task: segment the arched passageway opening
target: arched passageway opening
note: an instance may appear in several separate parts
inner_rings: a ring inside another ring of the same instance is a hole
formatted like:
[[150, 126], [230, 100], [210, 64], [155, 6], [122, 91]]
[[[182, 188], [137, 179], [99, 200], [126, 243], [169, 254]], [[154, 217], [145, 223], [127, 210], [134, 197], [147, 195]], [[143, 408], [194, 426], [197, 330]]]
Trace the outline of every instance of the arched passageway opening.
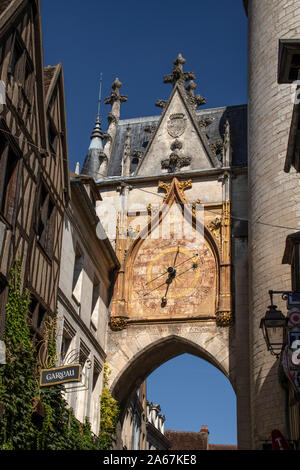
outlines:
[[[234, 388], [234, 377], [228, 359], [228, 349], [226, 344], [218, 343], [218, 347], [211, 349], [202, 347], [200, 341], [197, 343], [188, 339], [174, 335], [171, 335], [160, 339], [149, 344], [132, 356], [127, 362], [114, 379], [111, 385], [111, 390], [113, 395], [119, 402], [121, 409], [121, 421], [130, 399], [134, 393], [138, 388], [154, 370], [171, 359], [186, 353], [199, 357], [210, 363], [222, 372], [229, 380]], [[214, 339], [212, 337], [211, 345]]]
[[210, 445], [237, 445], [236, 395], [230, 383], [223, 373], [208, 362], [193, 355], [183, 354], [166, 362], [150, 374], [146, 380], [146, 393], [148, 401], [160, 405], [161, 411], [165, 418], [164, 429], [169, 434], [169, 429], [176, 432], [184, 430], [183, 437], [188, 432], [199, 433], [203, 425], [207, 426], [209, 431], [208, 441]]

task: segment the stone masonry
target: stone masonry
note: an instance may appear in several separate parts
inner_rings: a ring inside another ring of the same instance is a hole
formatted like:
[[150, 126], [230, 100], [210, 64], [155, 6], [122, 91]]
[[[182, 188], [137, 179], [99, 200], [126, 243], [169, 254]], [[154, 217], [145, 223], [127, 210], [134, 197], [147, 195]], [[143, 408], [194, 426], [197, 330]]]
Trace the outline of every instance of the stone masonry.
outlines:
[[[277, 428], [287, 434], [285, 415], [285, 396], [278, 379], [278, 364], [273, 356], [268, 353], [259, 324], [269, 304], [268, 290], [287, 290], [291, 288], [289, 267], [281, 264], [286, 236], [299, 228], [300, 213], [298, 200], [300, 177], [294, 172], [286, 174], [283, 170], [292, 113], [292, 93], [294, 85], [277, 85], [278, 52], [279, 38], [295, 38], [300, 36], [300, 5], [298, 0], [250, 0], [248, 4], [249, 38], [249, 104], [248, 109], [249, 161], [249, 210], [250, 222], [249, 226], [250, 300], [250, 330], [252, 442], [253, 448], [261, 449], [263, 441], [270, 441], [270, 430]], [[275, 303], [285, 312], [285, 307], [279, 298]], [[290, 229], [275, 226], [290, 227]]]

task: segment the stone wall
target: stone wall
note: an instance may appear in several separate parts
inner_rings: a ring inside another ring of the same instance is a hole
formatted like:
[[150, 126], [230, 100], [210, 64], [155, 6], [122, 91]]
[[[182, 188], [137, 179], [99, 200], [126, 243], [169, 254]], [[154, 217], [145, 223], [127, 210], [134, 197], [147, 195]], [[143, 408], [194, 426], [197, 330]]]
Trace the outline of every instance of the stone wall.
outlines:
[[[287, 435], [285, 416], [285, 396], [278, 379], [278, 362], [267, 350], [259, 325], [269, 303], [268, 289], [282, 290], [291, 288], [289, 267], [281, 264], [286, 236], [294, 230], [279, 227], [298, 227], [300, 215], [298, 203], [299, 187], [299, 176], [293, 172], [286, 174], [283, 170], [292, 112], [291, 85], [277, 85], [278, 52], [279, 38], [300, 38], [300, 5], [298, 0], [250, 0], [248, 4], [249, 34], [249, 103], [248, 107], [249, 143], [249, 186], [250, 238], [249, 242], [250, 262], [250, 340], [251, 376], [252, 430], [253, 447], [260, 449], [263, 441], [271, 439], [270, 433], [276, 427]], [[276, 304], [285, 309], [278, 298]]]

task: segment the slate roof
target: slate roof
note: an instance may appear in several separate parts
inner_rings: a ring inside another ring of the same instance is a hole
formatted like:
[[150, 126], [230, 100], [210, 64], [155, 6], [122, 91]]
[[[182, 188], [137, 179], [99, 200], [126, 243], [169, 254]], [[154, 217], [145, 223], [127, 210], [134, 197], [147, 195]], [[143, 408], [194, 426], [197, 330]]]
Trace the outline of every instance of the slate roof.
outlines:
[[[214, 117], [213, 122], [205, 129], [210, 142], [213, 143], [222, 138], [224, 134], [224, 128], [227, 117], [230, 125], [232, 149], [233, 166], [247, 166], [247, 105], [239, 105], [201, 110], [196, 112], [197, 116], [201, 120], [207, 117]], [[159, 122], [160, 116], [151, 116], [124, 120], [120, 120], [118, 125], [115, 142], [114, 143], [108, 170], [108, 176], [121, 176], [121, 163], [123, 152], [127, 127], [130, 126], [131, 140], [131, 151], [144, 151], [151, 137], [150, 133], [145, 131], [145, 127], [155, 125]], [[137, 164], [132, 164], [131, 171], [136, 170]]]

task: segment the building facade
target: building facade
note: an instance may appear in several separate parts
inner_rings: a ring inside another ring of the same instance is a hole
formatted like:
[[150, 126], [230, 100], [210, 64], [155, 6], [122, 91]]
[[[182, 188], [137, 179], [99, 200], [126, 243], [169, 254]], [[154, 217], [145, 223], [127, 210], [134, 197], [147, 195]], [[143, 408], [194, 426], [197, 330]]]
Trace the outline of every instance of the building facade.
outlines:
[[100, 400], [103, 378], [103, 369], [106, 356], [106, 336], [109, 317], [108, 310], [115, 274], [119, 266], [114, 250], [107, 239], [98, 239], [97, 234], [101, 223], [95, 212], [95, 203], [101, 196], [92, 178], [71, 173], [70, 177], [71, 193], [71, 199], [65, 213], [60, 276], [59, 282], [57, 323], [58, 327], [57, 344], [58, 361], [60, 365], [75, 363], [80, 363], [82, 367], [82, 378], [79, 385], [67, 384], [65, 388], [65, 397], [69, 405], [74, 411], [75, 416], [79, 421], [83, 422], [88, 418], [91, 425], [92, 432], [98, 436], [100, 421]]
[[27, 286], [31, 295], [32, 334], [34, 339], [38, 340], [42, 337], [45, 317], [56, 315], [57, 297], [61, 252], [64, 212], [69, 198], [68, 155], [63, 76], [62, 65], [44, 68], [41, 35], [40, 1], [22, 1], [14, 0], [1, 2], [0, 9], [0, 75], [5, 102], [1, 107], [0, 140], [0, 191], [1, 195], [0, 224], [0, 336], [2, 339], [5, 323], [5, 308], [8, 290], [8, 281], [11, 267], [15, 260], [20, 260], [22, 271], [22, 288]]
[[[222, 108], [197, 110], [206, 100], [195, 92], [194, 74], [183, 70], [185, 60], [180, 53], [174, 62], [172, 73], [163, 79], [174, 87], [168, 100], [158, 100], [157, 104], [162, 110], [161, 116], [120, 120], [120, 105], [128, 98], [120, 93], [121, 83], [118, 78], [113, 82], [111, 95], [104, 101], [111, 106], [108, 129], [104, 136], [104, 145], [89, 153], [84, 163], [82, 172], [95, 178], [103, 200], [97, 203], [97, 211], [120, 262], [120, 267], [112, 301], [107, 346], [107, 359], [112, 369], [111, 388], [123, 411], [121, 418], [123, 424], [131, 397], [151, 371], [170, 358], [187, 351], [210, 361], [228, 377], [237, 394], [240, 448], [249, 446], [249, 390], [247, 284], [247, 114], [245, 105]], [[187, 233], [178, 234], [178, 220], [187, 229]], [[183, 267], [176, 272], [176, 265]]]
[[[299, 175], [292, 169], [288, 175], [283, 169], [288, 166], [286, 159], [294, 106], [293, 97], [295, 85], [290, 83], [298, 77], [290, 74], [291, 82], [278, 81], [278, 60], [281, 40], [292, 40], [300, 37], [300, 17], [299, 2], [282, 0], [264, 1], [249, 0], [246, 4], [248, 15], [249, 33], [248, 60], [249, 66], [248, 85], [249, 187], [249, 291], [251, 394], [251, 418], [252, 448], [260, 449], [271, 444], [271, 431], [278, 428], [290, 440], [299, 440], [299, 424], [297, 431], [291, 429], [289, 416], [293, 409], [288, 390], [283, 387], [278, 377], [279, 361], [268, 352], [259, 325], [269, 303], [268, 291], [292, 291], [290, 265], [282, 263], [286, 239], [299, 225]], [[287, 313], [286, 305], [278, 294], [275, 302], [282, 312]]]

